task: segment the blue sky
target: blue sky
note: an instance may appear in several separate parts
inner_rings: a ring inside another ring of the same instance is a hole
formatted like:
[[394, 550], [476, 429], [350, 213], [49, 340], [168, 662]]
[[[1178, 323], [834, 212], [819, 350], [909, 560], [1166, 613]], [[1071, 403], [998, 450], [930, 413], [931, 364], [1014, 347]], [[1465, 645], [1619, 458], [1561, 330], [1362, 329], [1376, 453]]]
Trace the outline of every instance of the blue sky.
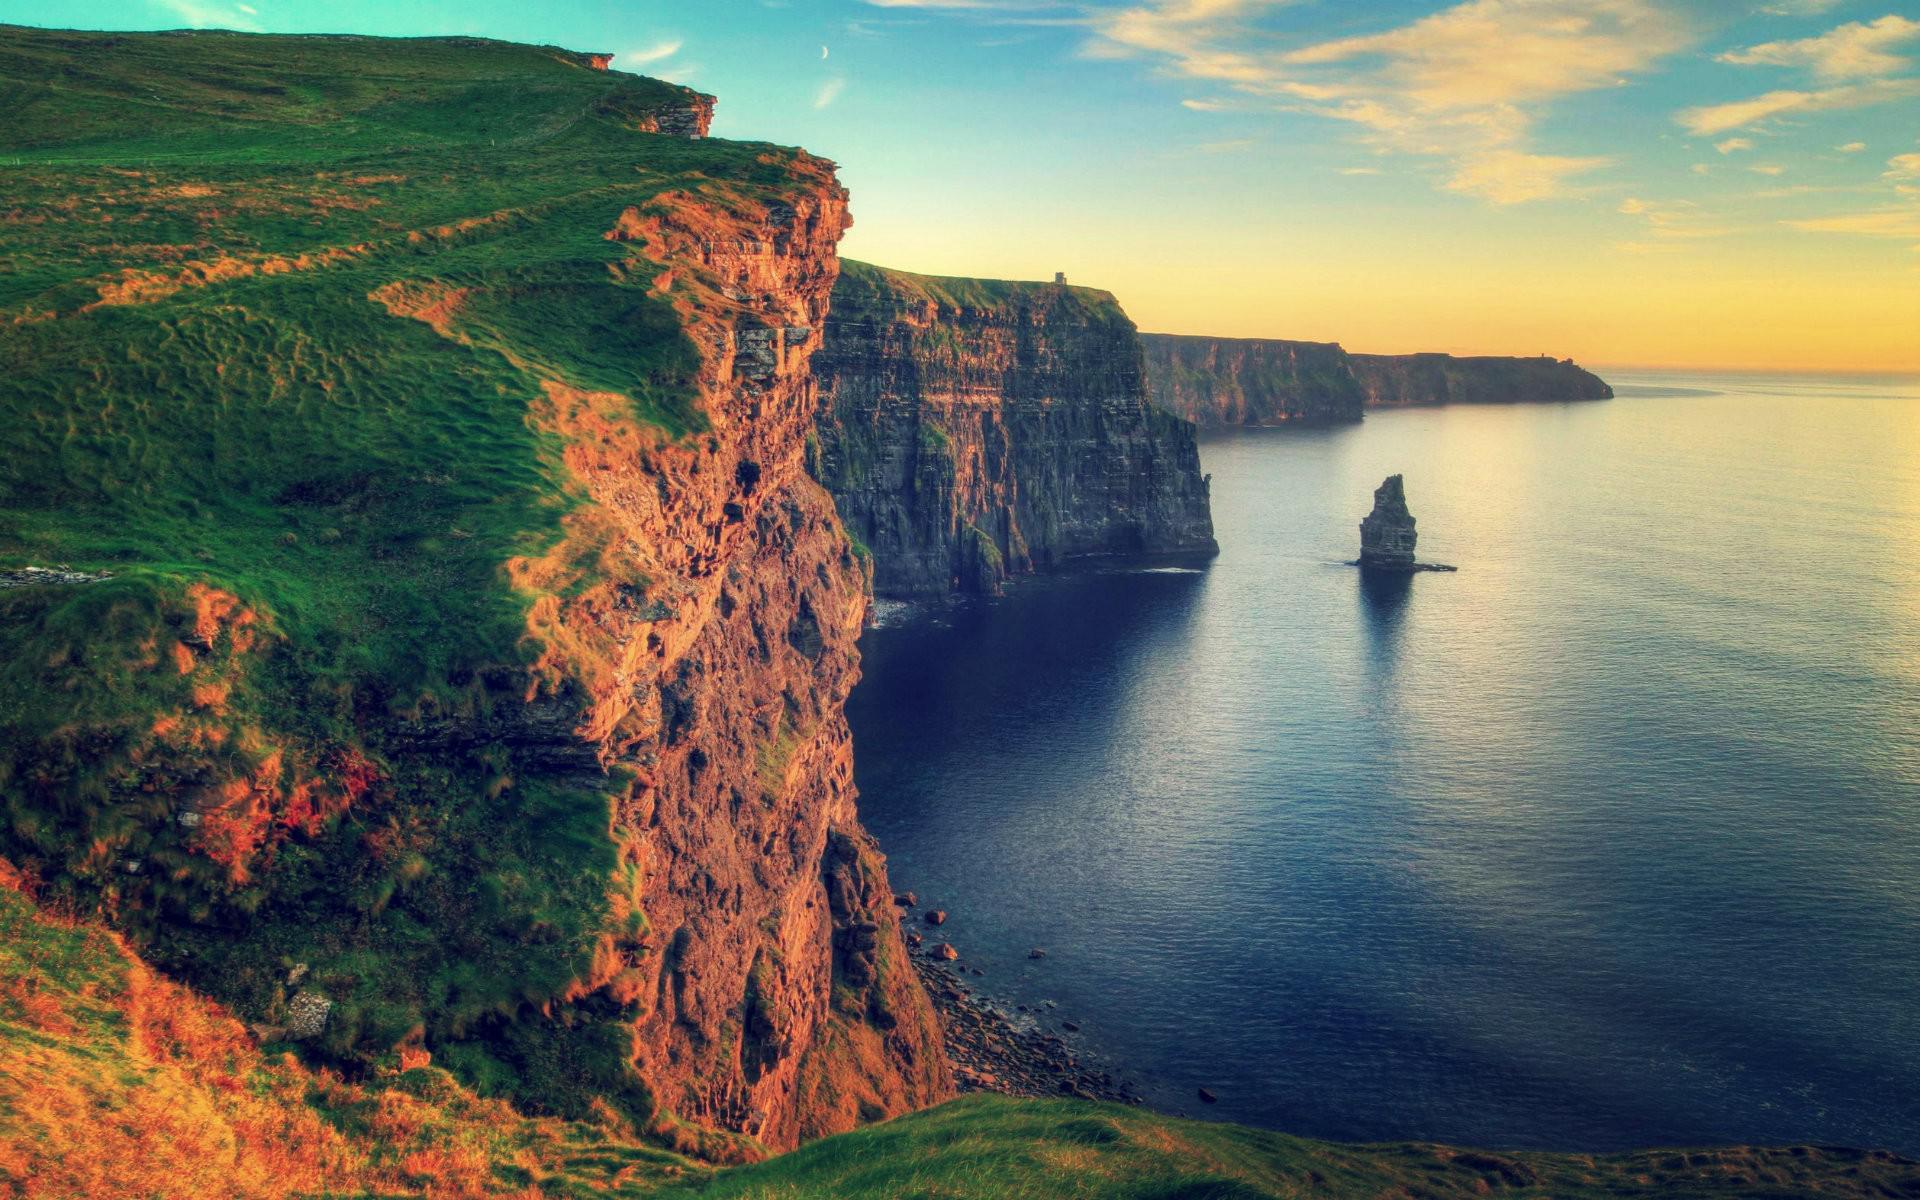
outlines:
[[674, 78], [720, 96], [716, 135], [797, 143], [839, 162], [856, 204], [847, 254], [940, 273], [1044, 277], [1056, 270], [1115, 291], [1144, 328], [1341, 340], [1355, 349], [1567, 353], [1610, 362], [1920, 369], [1920, 6], [1912, 0], [1418, 0], [640, 0], [33, 0], [0, 0], [0, 20], [97, 28], [236, 27], [280, 32], [463, 33], [616, 52], [615, 67]]

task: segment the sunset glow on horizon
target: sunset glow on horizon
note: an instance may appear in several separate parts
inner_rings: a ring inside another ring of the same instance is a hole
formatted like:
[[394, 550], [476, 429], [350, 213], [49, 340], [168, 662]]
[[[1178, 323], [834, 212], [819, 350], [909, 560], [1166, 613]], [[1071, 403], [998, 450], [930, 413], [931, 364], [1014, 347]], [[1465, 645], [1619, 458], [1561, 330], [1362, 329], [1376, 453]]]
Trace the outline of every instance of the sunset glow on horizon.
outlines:
[[292, 33], [467, 34], [615, 52], [614, 68], [670, 78], [719, 96], [716, 136], [797, 144], [839, 163], [857, 218], [843, 253], [912, 272], [1071, 281], [1112, 290], [1144, 331], [1336, 341], [1361, 352], [1548, 353], [1590, 364], [1920, 373], [1920, 15], [1903, 0], [1399, 0], [1362, 6], [1311, 0], [561, 0], [538, 8], [499, 0], [132, 0], [0, 0], [0, 21], [93, 28], [222, 27]]

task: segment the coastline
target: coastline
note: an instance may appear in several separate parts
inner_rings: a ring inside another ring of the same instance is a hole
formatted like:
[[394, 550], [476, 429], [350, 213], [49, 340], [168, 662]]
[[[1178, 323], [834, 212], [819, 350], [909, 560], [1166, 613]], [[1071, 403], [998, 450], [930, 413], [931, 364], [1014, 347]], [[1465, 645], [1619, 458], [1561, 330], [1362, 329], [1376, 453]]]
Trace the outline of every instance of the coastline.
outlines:
[[1142, 1106], [1146, 1103], [1137, 1084], [1117, 1073], [1114, 1066], [1082, 1050], [1048, 1025], [1059, 1025], [1070, 1034], [1078, 1029], [1056, 1018], [1050, 1003], [1040, 1006], [1016, 1005], [1012, 1012], [979, 994], [966, 982], [961, 970], [936, 959], [924, 945], [909, 947], [909, 957], [941, 1021], [945, 1036], [946, 1052], [959, 1093], [988, 1092], [1015, 1097], [1069, 1097]]

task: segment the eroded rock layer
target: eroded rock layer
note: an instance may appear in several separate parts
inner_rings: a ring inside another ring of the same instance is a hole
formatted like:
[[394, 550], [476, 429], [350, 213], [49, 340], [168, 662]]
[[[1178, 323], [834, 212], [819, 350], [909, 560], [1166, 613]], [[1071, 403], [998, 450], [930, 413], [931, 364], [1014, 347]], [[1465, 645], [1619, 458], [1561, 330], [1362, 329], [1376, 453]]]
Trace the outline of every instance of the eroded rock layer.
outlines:
[[1073, 559], [1121, 555], [1210, 554], [1215, 551], [1208, 497], [1191, 426], [1147, 404], [1137, 331], [1109, 293], [1066, 285], [934, 278], [848, 263], [834, 292], [824, 345], [813, 361], [821, 397], [814, 470], [833, 493], [846, 528], [871, 552], [876, 592], [895, 595], [962, 591], [993, 592], [1011, 575], [1054, 567]]
[[1568, 360], [1487, 356], [1459, 357], [1443, 354], [1379, 355], [1349, 353], [1336, 343], [1155, 334], [1143, 334], [1153, 403], [1204, 428], [1293, 424], [1335, 424], [1361, 420], [1365, 409], [1464, 403], [1557, 402], [1611, 398], [1612, 390], [1604, 381]]

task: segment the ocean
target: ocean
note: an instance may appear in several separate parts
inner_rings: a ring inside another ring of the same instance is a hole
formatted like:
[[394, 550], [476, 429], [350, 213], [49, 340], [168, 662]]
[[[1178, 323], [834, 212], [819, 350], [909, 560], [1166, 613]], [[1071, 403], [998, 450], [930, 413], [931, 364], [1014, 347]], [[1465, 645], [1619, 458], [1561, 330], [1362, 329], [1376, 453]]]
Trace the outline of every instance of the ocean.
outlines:
[[[984, 995], [1080, 1026], [1068, 1041], [1137, 1082], [1155, 1107], [1323, 1137], [1585, 1150], [1729, 1142], [1832, 1142], [1920, 1153], [1920, 381], [1609, 372], [1614, 401], [1386, 411], [1339, 430], [1254, 430], [1204, 440], [1221, 555], [1203, 568], [1088, 569], [1020, 583], [1006, 598], [882, 606], [851, 705], [862, 816], [889, 856], [894, 885], [952, 913], [945, 929]], [[1425, 558], [1459, 566], [1378, 589], [1349, 567], [1374, 486], [1401, 472]]]

